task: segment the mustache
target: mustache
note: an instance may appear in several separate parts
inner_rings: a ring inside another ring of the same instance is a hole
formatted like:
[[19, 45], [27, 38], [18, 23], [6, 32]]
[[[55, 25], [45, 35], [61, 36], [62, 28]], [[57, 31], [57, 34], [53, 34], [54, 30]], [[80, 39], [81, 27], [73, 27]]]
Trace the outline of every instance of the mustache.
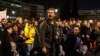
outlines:
[[50, 14], [49, 17], [52, 17]]

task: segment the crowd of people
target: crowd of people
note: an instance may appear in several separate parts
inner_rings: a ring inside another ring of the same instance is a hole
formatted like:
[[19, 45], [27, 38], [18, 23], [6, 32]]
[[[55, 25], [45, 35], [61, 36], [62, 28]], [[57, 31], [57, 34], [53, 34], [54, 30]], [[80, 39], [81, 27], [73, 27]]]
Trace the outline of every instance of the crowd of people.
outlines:
[[89, 20], [82, 20], [78, 19], [76, 20], [73, 18], [72, 18], [69, 20], [62, 20], [57, 17], [57, 14], [54, 8], [51, 8], [47, 10], [47, 17], [40, 17], [39, 20], [37, 20], [34, 18], [27, 20], [29, 19], [24, 19], [21, 17], [16, 18], [16, 20], [2, 19], [0, 23], [0, 56], [100, 56], [100, 23], [99, 21]]

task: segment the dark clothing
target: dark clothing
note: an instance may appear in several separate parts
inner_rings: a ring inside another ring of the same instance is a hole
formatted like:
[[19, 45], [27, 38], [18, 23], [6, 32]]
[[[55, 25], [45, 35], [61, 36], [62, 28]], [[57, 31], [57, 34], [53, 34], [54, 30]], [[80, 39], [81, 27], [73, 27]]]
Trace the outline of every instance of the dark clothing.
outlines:
[[19, 45], [18, 38], [18, 33], [17, 32], [13, 32], [12, 34], [14, 42], [16, 43], [16, 48], [18, 53], [20, 53]]
[[3, 56], [13, 56], [13, 52], [10, 50], [12, 50], [10, 40], [13, 40], [11, 39], [11, 35], [9, 36], [6, 32], [5, 34], [5, 38], [4, 36], [2, 46]]
[[57, 27], [56, 32], [56, 36], [57, 34], [58, 39], [56, 39], [59, 44], [63, 41], [63, 29], [61, 27]]
[[[61, 45], [65, 48], [66, 46], [66, 42], [68, 37], [68, 33], [69, 29], [67, 28], [68, 29], [64, 28], [61, 28], [61, 33], [62, 37], [61, 35], [62, 39], [61, 37], [62, 42], [61, 40]], [[64, 50], [65, 50], [65, 49], [64, 49]]]
[[[89, 37], [91, 33], [90, 28], [86, 27], [88, 26], [82, 25], [81, 26], [81, 35], [82, 37], [81, 38], [83, 42], [83, 45], [87, 45], [88, 48], [90, 48], [90, 38], [87, 37], [87, 34]], [[84, 38], [83, 36], [84, 34]]]
[[24, 26], [19, 24], [17, 25], [18, 27], [18, 37], [19, 37], [18, 40], [21, 44], [22, 43], [24, 42], [23, 37], [20, 37], [19, 35], [23, 36], [24, 32]]
[[93, 29], [90, 36], [91, 36], [91, 39], [95, 41], [96, 40], [99, 35], [100, 37], [100, 30], [98, 31], [95, 29]]
[[[96, 47], [96, 44], [93, 43], [96, 41], [97, 38], [100, 36], [100, 29], [97, 28], [94, 28], [91, 33], [90, 38], [91, 38], [91, 42], [93, 47], [95, 48]], [[97, 29], [98, 29], [98, 30]], [[98, 30], [99, 30], [99, 31]]]
[[27, 48], [25, 44], [23, 43], [18, 43], [18, 47], [19, 51], [18, 50], [19, 54], [19, 55], [24, 56], [26, 56]]
[[2, 43], [3, 39], [1, 38], [3, 38], [3, 34], [4, 30], [3, 32], [4, 29], [2, 29], [2, 25], [0, 23], [0, 43], [1, 41], [0, 46], [0, 56], [2, 56]]
[[17, 45], [18, 43], [18, 33], [17, 32], [13, 32], [12, 37], [13, 35], [13, 39]]
[[0, 28], [0, 32], [1, 44], [1, 49], [2, 47], [1, 51], [2, 50], [1, 54], [2, 52], [1, 56], [13, 56], [13, 52], [11, 51], [11, 47], [10, 40], [12, 39], [8, 38], [12, 36], [8, 36], [7, 29], [8, 28], [3, 25], [2, 24]]
[[59, 56], [60, 52], [60, 46], [63, 39], [63, 31], [61, 27], [57, 27], [56, 30], [56, 34], [54, 35], [58, 38], [54, 40], [56, 41], [53, 42], [53, 48], [52, 46], [53, 51], [53, 55], [55, 56]]
[[[18, 35], [17, 33], [18, 37], [18, 51], [20, 55], [25, 56], [26, 56], [27, 48], [24, 42], [26, 40], [23, 39], [24, 35], [24, 25], [22, 24], [17, 24], [18, 28]], [[22, 37], [21, 38], [21, 36], [22, 36]]]
[[[47, 55], [48, 56], [48, 55], [51, 56], [51, 55], [49, 54], [53, 52], [50, 50], [54, 50], [52, 48], [53, 43], [54, 45], [55, 36], [54, 38], [55, 32], [55, 28], [56, 30], [55, 26], [45, 21], [41, 23], [39, 29], [39, 33], [41, 40], [41, 47], [45, 47], [49, 50], [46, 51], [48, 52]], [[50, 52], [49, 53], [49, 51], [50, 51]]]
[[86, 27], [88, 26], [82, 25], [81, 26], [81, 35], [90, 35], [90, 28]]
[[71, 35], [69, 35], [67, 39], [66, 46], [67, 44], [66, 52], [66, 56], [79, 56], [77, 52], [76, 53], [76, 49], [79, 49], [77, 47], [79, 46], [76, 47], [77, 44], [78, 46], [77, 41], [77, 37], [78, 37], [80, 36], [76, 36], [73, 34]]
[[87, 51], [87, 52], [85, 56], [94, 56], [95, 50], [96, 49], [90, 49], [88, 50]]
[[100, 56], [100, 51], [96, 51], [96, 49], [89, 49], [86, 54], [85, 56]]
[[24, 38], [23, 40], [24, 34], [23, 36], [24, 32], [24, 26], [19, 24], [17, 24], [18, 28], [18, 31], [17, 32], [13, 32], [12, 36], [13, 34], [13, 38], [16, 44], [18, 53], [20, 54], [18, 55], [25, 56], [26, 56], [26, 45], [24, 43]]
[[[50, 24], [45, 21], [41, 23], [39, 28], [39, 32], [41, 40], [41, 43], [42, 47], [52, 48], [51, 47], [54, 37], [54, 26]], [[41, 24], [42, 24], [42, 25], [41, 26]]]
[[26, 46], [25, 45], [19, 36], [18, 32], [13, 32], [12, 34], [14, 42], [16, 43], [16, 47], [17, 51], [19, 54], [19, 55], [24, 56], [26, 56]]

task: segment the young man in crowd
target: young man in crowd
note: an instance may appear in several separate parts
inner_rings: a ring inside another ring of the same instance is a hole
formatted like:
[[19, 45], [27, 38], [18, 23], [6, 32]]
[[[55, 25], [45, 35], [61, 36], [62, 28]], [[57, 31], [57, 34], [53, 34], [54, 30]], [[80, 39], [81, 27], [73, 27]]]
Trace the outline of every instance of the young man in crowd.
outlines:
[[78, 26], [75, 26], [73, 30], [73, 34], [69, 35], [67, 39], [66, 46], [67, 44], [66, 52], [66, 56], [79, 56], [80, 54], [79, 53], [80, 51], [81, 41], [80, 37], [81, 39], [80, 34], [80, 30]]
[[55, 28], [56, 30], [55, 25], [56, 13], [54, 8], [50, 8], [49, 10], [48, 8], [46, 21], [44, 21], [40, 24], [39, 28], [39, 32], [41, 40], [42, 53], [45, 54], [42, 56], [52, 56], [56, 54], [52, 54], [56, 52], [53, 52], [54, 48], [53, 50], [53, 46], [52, 48], [55, 38]]

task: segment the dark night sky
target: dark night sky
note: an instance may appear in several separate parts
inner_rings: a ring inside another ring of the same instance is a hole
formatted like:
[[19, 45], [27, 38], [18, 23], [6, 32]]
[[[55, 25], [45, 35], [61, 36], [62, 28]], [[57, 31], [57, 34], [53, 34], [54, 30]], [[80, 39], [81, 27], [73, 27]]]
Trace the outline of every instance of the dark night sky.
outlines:
[[[44, 5], [45, 9], [49, 8], [49, 7], [62, 8], [62, 7], [64, 4], [66, 0], [32, 0], [33, 3]], [[81, 9], [100, 9], [100, 0], [78, 0], [78, 8]]]
[[79, 8], [82, 9], [100, 9], [100, 0], [79, 0], [78, 5], [79, 3]]

